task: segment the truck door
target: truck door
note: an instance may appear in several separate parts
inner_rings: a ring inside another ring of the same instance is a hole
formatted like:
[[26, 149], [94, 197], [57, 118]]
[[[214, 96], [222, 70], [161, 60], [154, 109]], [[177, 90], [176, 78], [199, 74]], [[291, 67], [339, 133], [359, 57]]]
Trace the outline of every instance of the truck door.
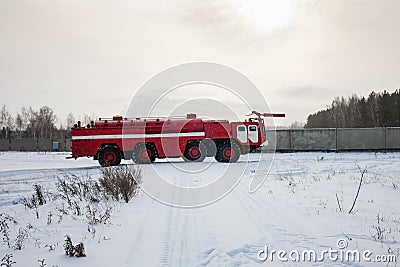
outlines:
[[237, 125], [237, 136], [238, 140], [242, 143], [247, 143], [247, 129], [245, 125]]
[[258, 127], [255, 125], [249, 125], [248, 128], [248, 136], [250, 141], [254, 143], [257, 143], [258, 141]]

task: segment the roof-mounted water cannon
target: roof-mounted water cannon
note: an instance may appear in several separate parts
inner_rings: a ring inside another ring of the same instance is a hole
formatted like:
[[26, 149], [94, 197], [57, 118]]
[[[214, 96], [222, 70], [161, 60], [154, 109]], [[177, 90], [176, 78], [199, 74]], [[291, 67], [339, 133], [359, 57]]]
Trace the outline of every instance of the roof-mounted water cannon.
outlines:
[[256, 111], [252, 111], [252, 113], [247, 115], [247, 116], [256, 115], [259, 122], [263, 122], [263, 118], [266, 117], [285, 117], [285, 114], [281, 113], [261, 113]]

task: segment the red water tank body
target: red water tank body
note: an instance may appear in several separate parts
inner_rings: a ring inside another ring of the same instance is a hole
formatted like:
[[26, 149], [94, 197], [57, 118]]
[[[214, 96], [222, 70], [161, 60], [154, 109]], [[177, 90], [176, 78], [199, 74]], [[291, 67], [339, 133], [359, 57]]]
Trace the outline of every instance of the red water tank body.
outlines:
[[103, 166], [112, 166], [119, 165], [122, 159], [131, 159], [137, 163], [149, 163], [154, 162], [156, 158], [181, 157], [186, 161], [203, 161], [205, 157], [212, 156], [219, 162], [236, 162], [241, 154], [245, 154], [259, 148], [266, 140], [266, 133], [263, 117], [284, 117], [284, 114], [261, 113], [253, 111], [250, 118], [244, 122], [230, 122], [226, 120], [205, 120], [197, 118], [196, 114], [189, 114], [185, 117], [157, 118], [139, 118], [129, 119], [118, 116], [108, 119], [102, 118], [85, 126], [78, 122], [72, 129], [72, 158], [92, 157]]

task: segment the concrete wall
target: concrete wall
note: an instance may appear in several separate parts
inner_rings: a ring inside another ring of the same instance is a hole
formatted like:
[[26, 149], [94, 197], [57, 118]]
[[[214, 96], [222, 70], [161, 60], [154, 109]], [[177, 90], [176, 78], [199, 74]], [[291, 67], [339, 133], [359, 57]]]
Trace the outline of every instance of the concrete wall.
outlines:
[[312, 129], [304, 130], [300, 129], [298, 130], [294, 130], [290, 131], [291, 133], [291, 148], [297, 150], [334, 150], [336, 147], [336, 134], [335, 129]]
[[[280, 129], [275, 132], [267, 131], [269, 142], [263, 149], [270, 150], [274, 148], [274, 140], [276, 140], [276, 149], [279, 151], [303, 151], [356, 150], [378, 150], [393, 149], [400, 150], [400, 127], [392, 127], [388, 128], [341, 128], [337, 129], [333, 128], [321, 129]], [[53, 151], [53, 141], [59, 142], [59, 151], [71, 151], [71, 140], [68, 138], [62, 138], [60, 139], [12, 139], [10, 140], [0, 139], [0, 151]]]
[[0, 151], [6, 151], [11, 150], [11, 143], [10, 145], [11, 140], [1, 139], [0, 140]]
[[53, 151], [53, 142], [59, 142], [59, 147], [58, 151], [71, 151], [71, 140], [66, 138], [56, 139], [35, 139], [28, 138], [24, 139], [10, 139], [8, 140], [4, 139], [0, 139], [0, 151]]
[[391, 149], [395, 149], [400, 147], [400, 127], [392, 127], [390, 128], [386, 128], [386, 148]]
[[[393, 149], [400, 150], [400, 127], [392, 127], [390, 128], [346, 128], [300, 129], [280, 129], [276, 131], [276, 149], [279, 151], [312, 151], [361, 150], [388, 150]], [[269, 136], [269, 145], [264, 147], [265, 150], [271, 150], [273, 147], [272, 137], [267, 130], [267, 136]]]
[[337, 150], [366, 149], [385, 149], [385, 128], [361, 128], [359, 129], [337, 129]]
[[[277, 148], [278, 146], [282, 149], [291, 149], [291, 132], [289, 131], [283, 130], [280, 130], [276, 131], [276, 144]], [[267, 139], [271, 136], [267, 131]]]

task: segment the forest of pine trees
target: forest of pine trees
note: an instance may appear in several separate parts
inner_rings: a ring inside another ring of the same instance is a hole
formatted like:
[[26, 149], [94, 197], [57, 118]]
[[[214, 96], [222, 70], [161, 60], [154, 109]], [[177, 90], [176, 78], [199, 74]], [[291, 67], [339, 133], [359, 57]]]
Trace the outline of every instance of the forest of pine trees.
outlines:
[[347, 99], [338, 97], [334, 99], [330, 106], [323, 110], [317, 112], [308, 116], [305, 128], [356, 128], [379, 127], [400, 127], [400, 91], [399, 89], [392, 93], [385, 91], [378, 93], [373, 92], [369, 94], [368, 98], [362, 97], [361, 98], [355, 95]]

